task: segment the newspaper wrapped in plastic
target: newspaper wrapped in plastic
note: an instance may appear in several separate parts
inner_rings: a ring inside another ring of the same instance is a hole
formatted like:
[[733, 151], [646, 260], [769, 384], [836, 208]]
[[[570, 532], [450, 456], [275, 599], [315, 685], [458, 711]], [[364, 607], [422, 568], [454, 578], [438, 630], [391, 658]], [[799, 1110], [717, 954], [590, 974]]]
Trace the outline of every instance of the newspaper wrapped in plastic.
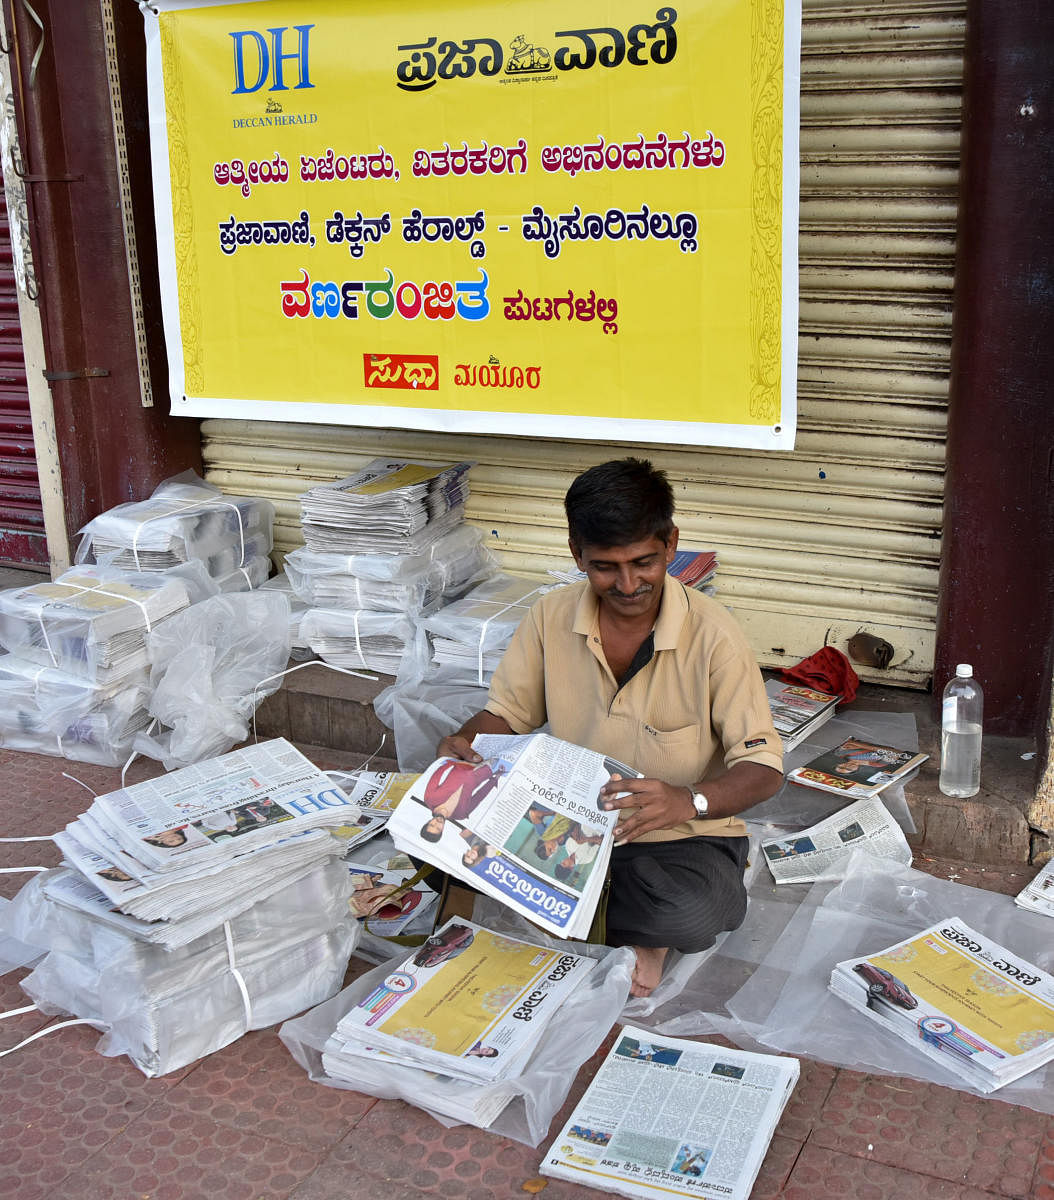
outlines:
[[302, 619], [311, 607], [294, 593], [289, 579], [284, 571], [259, 584], [262, 591], [277, 591], [286, 596], [290, 604], [289, 630], [290, 634], [290, 658], [296, 661], [307, 661], [316, 657], [309, 644], [303, 638], [301, 631]]
[[556, 586], [551, 580], [500, 572], [477, 586], [464, 596], [424, 619], [423, 626], [432, 638], [432, 663], [459, 677], [474, 679], [481, 687], [489, 681], [520, 622], [540, 595]]
[[369, 972], [332, 999], [299, 1018], [284, 1023], [278, 1034], [311, 1079], [332, 1087], [363, 1092], [384, 1098], [401, 1099], [426, 1111], [443, 1125], [470, 1124], [531, 1145], [540, 1144], [567, 1095], [579, 1068], [596, 1051], [624, 1005], [628, 995], [633, 964], [632, 950], [607, 950], [575, 990], [572, 998], [541, 1031], [516, 1074], [495, 1081], [466, 1079], [373, 1056], [355, 1057], [340, 1053], [333, 1034], [345, 1017], [368, 997], [381, 991], [394, 966], [391, 960]]
[[427, 638], [416, 622], [401, 614], [368, 610], [342, 610], [313, 608], [306, 613], [301, 622], [301, 637], [319, 657], [334, 665], [347, 668], [374, 671], [409, 678], [418, 677], [424, 673], [428, 660]]
[[279, 689], [290, 651], [289, 601], [280, 592], [257, 591], [215, 596], [170, 619], [151, 633], [148, 644], [153, 692], [148, 710], [166, 728], [156, 735], [143, 733], [135, 740], [135, 750], [163, 762], [169, 770], [221, 754], [248, 737], [249, 723], [258, 703]]
[[394, 731], [397, 757], [400, 770], [422, 772], [434, 761], [439, 740], [458, 729], [472, 716], [486, 706], [488, 688], [479, 686], [474, 680], [464, 680], [457, 670], [443, 667], [433, 671], [423, 678], [398, 682], [381, 691], [374, 699], [374, 709], [379, 719]]
[[189, 471], [160, 484], [148, 500], [122, 504], [99, 515], [82, 528], [76, 559], [78, 563], [97, 562], [135, 571], [162, 569], [195, 559], [205, 562], [211, 576], [225, 575], [255, 556], [267, 556], [273, 547], [273, 506], [269, 500], [227, 495]]
[[332, 484], [318, 485], [301, 496], [302, 528], [307, 546], [310, 550], [351, 554], [417, 554], [425, 552], [441, 536], [461, 523], [469, 489], [467, 475], [472, 463], [440, 464], [377, 459], [356, 473]]
[[145, 669], [109, 685], [99, 685], [74, 675], [32, 663], [13, 655], [0, 656], [0, 747], [47, 754], [109, 766], [118, 766], [128, 759], [135, 734], [151, 721], [147, 706], [151, 690]]
[[149, 1076], [171, 1072], [239, 1038], [246, 1030], [266, 1027], [323, 1000], [340, 986], [359, 931], [347, 910], [349, 879], [341, 863], [330, 860], [280, 888], [250, 910], [178, 949], [164, 950], [141, 941], [135, 933], [68, 904], [63, 889], [72, 873], [57, 870], [31, 882], [2, 915], [4, 931], [48, 953], [21, 985], [45, 1014], [70, 1013], [93, 1022], [106, 1033], [97, 1047], [106, 1056], [126, 1054]]
[[53, 582], [0, 592], [0, 642], [9, 652], [44, 666], [51, 666], [104, 685], [149, 665], [145, 639], [158, 624], [217, 590], [199, 562], [169, 573], [136, 574], [98, 566], [72, 568]]
[[272, 566], [270, 558], [265, 556], [258, 556], [248, 559], [244, 565], [233, 569], [230, 573], [216, 577], [216, 583], [220, 593], [240, 592], [258, 589], [268, 579]]
[[293, 551], [285, 558], [285, 570], [295, 593], [313, 607], [328, 608], [370, 609], [411, 613], [430, 610], [444, 599], [453, 599], [497, 570], [496, 561], [483, 545], [481, 530], [462, 524], [440, 538], [425, 553], [408, 555], [337, 554], [314, 551], [305, 547]]

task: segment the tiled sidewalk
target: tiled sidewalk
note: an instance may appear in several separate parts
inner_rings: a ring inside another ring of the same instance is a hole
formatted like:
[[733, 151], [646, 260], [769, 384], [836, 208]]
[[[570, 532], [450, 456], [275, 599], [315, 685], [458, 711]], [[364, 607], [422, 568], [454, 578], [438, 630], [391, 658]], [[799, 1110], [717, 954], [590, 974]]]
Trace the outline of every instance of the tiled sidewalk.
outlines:
[[[104, 1059], [94, 1051], [99, 1034], [79, 1026], [58, 1031], [1, 1060], [0, 1193], [22, 1200], [280, 1200], [418, 1200], [427, 1196], [479, 1200], [541, 1192], [554, 1200], [586, 1200], [600, 1193], [536, 1176], [543, 1148], [533, 1149], [465, 1126], [448, 1130], [409, 1105], [311, 1085], [271, 1030], [253, 1032], [222, 1051], [174, 1075], [148, 1081], [127, 1059]], [[912, 1080], [871, 1076], [803, 1060], [802, 1074], [755, 1187], [754, 1197], [979, 1200], [983, 1197], [1026, 1197], [1054, 1200], [1054, 1117]], [[0, 750], [0, 837], [52, 833], [86, 807], [89, 796], [65, 771], [99, 792], [118, 786], [119, 772], [40, 756]], [[975, 886], [1014, 894], [1030, 873], [922, 859], [916, 867]], [[0, 865], [56, 864], [59, 855], [48, 843], [0, 844]], [[0, 1021], [0, 1050], [51, 1023], [37, 1012]], [[16, 971], [0, 979], [0, 1007], [5, 1011], [26, 1004]], [[577, 1077], [561, 1122], [599, 1064], [601, 1052]], [[0, 874], [0, 893], [12, 896], [26, 876]], [[134, 780], [158, 773], [158, 764], [135, 762], [128, 776]], [[321, 767], [346, 766], [346, 757], [311, 754]]]

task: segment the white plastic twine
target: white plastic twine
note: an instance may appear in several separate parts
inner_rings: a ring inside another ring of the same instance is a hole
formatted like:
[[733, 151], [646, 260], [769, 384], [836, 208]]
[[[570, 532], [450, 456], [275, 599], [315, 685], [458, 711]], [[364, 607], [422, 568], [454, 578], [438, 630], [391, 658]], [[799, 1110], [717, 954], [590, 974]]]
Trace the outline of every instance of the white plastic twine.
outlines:
[[[129, 769], [133, 762], [139, 755], [139, 751], [133, 750], [124, 764], [121, 773], [121, 784], [122, 790], [126, 785], [126, 776]], [[158, 718], [154, 717], [144, 732], [148, 737], [152, 733], [155, 727], [158, 723]]]
[[337, 783], [342, 778], [356, 780], [365, 772], [371, 762], [382, 751], [387, 739], [387, 734], [383, 733], [380, 741], [374, 751], [357, 767], [349, 771], [335, 770], [322, 772]]
[[478, 686], [485, 686], [484, 671], [484, 643], [489, 624], [511, 609], [517, 607], [529, 609], [531, 605], [523, 603], [536, 594], [549, 589], [540, 587], [527, 593], [518, 600], [505, 605], [483, 621], [480, 630], [477, 651]]
[[[7, 844], [12, 844], [38, 842], [53, 842], [55, 835], [40, 835], [38, 836], [8, 837], [0, 837], [0, 843]], [[43, 873], [53, 868], [41, 865], [28, 865], [26, 866], [0, 868], [0, 873], [4, 874], [33, 873]], [[12, 1014], [0, 1014], [0, 1020], [5, 1015], [14, 1015]]]
[[360, 610], [356, 609], [353, 614], [354, 620], [354, 633], [356, 648], [363, 669], [369, 669], [365, 659], [360, 638]]
[[[57, 582], [51, 586], [68, 588], [80, 593], [92, 592], [135, 605], [140, 609], [147, 634], [152, 630], [145, 603], [128, 596], [106, 590], [104, 581], [91, 587], [67, 582]], [[47, 607], [68, 601], [72, 597], [62, 596], [44, 601], [38, 614], [38, 620], [46, 647], [53, 666], [58, 667], [58, 660], [51, 645], [44, 619], [44, 612]]]
[[[68, 1020], [46, 1027], [29, 1036], [16, 1045], [0, 1052], [0, 1058], [20, 1050], [34, 1041], [63, 1028], [87, 1024], [99, 1028], [101, 1022], [92, 1019], [82, 1018]], [[17, 1010], [1, 1015], [6, 1016], [16, 1015], [16, 1012], [31, 1011], [31, 1010]], [[109, 1026], [102, 1025], [104, 1029]]]
[[225, 921], [223, 926], [226, 942], [229, 969], [238, 987], [242, 999], [245, 1016], [246, 1029], [251, 1028], [253, 1015], [251, 1002], [245, 980], [237, 966], [231, 925], [229, 921]]
[[244, 525], [241, 511], [233, 502], [218, 499], [198, 500], [170, 501], [175, 507], [170, 511], [146, 518], [137, 524], [132, 541], [132, 549], [136, 570], [142, 570], [138, 550], [138, 541], [143, 527], [151, 522], [170, 518], [175, 515], [178, 509], [183, 509], [183, 516], [195, 508], [228, 507], [234, 511], [238, 521], [241, 548], [240, 557], [240, 564], [245, 565], [245, 544]]
[[254, 742], [258, 741], [256, 726], [256, 708], [259, 702], [256, 695], [262, 687], [275, 680], [280, 679], [297, 671], [309, 667], [319, 667], [360, 679], [375, 680], [375, 674], [365, 674], [354, 669], [337, 666], [321, 660], [312, 660], [297, 664], [282, 671], [266, 677], [255, 685], [250, 695], [250, 699], [253, 709], [253, 716], [252, 721]]

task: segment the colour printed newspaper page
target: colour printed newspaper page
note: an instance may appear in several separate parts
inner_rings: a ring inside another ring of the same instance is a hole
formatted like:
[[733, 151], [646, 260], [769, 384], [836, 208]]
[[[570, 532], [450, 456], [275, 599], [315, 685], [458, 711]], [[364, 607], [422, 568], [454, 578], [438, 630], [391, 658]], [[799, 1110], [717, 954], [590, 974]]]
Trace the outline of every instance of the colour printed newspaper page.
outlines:
[[993, 1091], [1041, 1066], [1054, 1057], [1054, 978], [954, 918], [949, 918], [879, 953], [840, 962], [832, 973], [829, 989], [873, 1020], [983, 1091]]
[[837, 747], [786, 773], [789, 781], [805, 786], [857, 798], [874, 796], [891, 784], [903, 778], [928, 759], [928, 755], [867, 742], [856, 738], [849, 738]]
[[388, 829], [400, 850], [430, 863], [504, 903], [544, 929], [561, 937], [587, 937], [606, 876], [617, 812], [598, 808], [599, 790], [614, 773], [632, 777], [638, 773], [611, 758], [544, 734], [519, 735], [477, 735], [473, 746], [484, 758], [478, 765], [444, 757], [436, 761], [420, 777], [391, 816]]
[[805, 830], [762, 842], [761, 848], [776, 883], [810, 883], [822, 878], [841, 878], [846, 862], [855, 850], [860, 849], [875, 857], [892, 859], [905, 866], [911, 865], [912, 855], [904, 834], [879, 798], [857, 800], [832, 816]]
[[382, 1051], [394, 1061], [467, 1079], [496, 1080], [516, 1073], [537, 1042], [539, 1034], [596, 964], [595, 960], [542, 947], [488, 931], [466, 919], [452, 918], [416, 951], [395, 967], [375, 990], [341, 1018], [335, 1034], [358, 1053]]
[[1054, 860], [1050, 860], [1039, 873], [1015, 898], [1015, 903], [1025, 908], [1054, 918]]
[[784, 744], [784, 750], [793, 749], [810, 734], [827, 722], [834, 714], [842, 696], [800, 686], [787, 684], [777, 679], [770, 679], [764, 682], [774, 725]]
[[339, 784], [351, 803], [359, 808], [359, 816], [351, 823], [330, 828], [330, 833], [345, 840], [349, 850], [379, 833], [387, 824], [390, 815], [417, 776], [414, 772], [371, 772], [362, 770], [353, 772], [327, 772], [328, 776]]
[[747, 1200], [780, 1117], [799, 1075], [799, 1062], [793, 1058], [758, 1054], [654, 1034], [626, 1025], [578, 1106], [542, 1161], [540, 1174], [566, 1179], [617, 1194], [634, 1197], [677, 1196], [721, 1197], [725, 1200]]

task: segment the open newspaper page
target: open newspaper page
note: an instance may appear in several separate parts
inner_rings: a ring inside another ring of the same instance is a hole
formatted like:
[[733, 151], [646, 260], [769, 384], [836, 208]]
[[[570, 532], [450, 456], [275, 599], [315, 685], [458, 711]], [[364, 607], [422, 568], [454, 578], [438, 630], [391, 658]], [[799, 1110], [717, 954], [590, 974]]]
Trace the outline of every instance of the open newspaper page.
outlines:
[[355, 771], [357, 772], [330, 772], [330, 778], [335, 777], [348, 799], [359, 809], [359, 816], [348, 824], [330, 829], [333, 834], [345, 840], [348, 850], [372, 838], [386, 826], [391, 813], [417, 777], [417, 773]]
[[618, 812], [598, 808], [599, 790], [612, 774], [634, 776], [636, 772], [613, 759], [542, 733], [520, 736], [478, 735], [473, 744], [484, 760], [477, 765], [447, 758], [438, 760], [422, 774], [390, 818], [389, 830], [400, 850], [423, 859], [501, 901], [550, 932], [565, 937], [586, 937], [605, 881]]
[[832, 991], [875, 1021], [982, 1090], [992, 1091], [1054, 1059], [1054, 978], [952, 917], [890, 948], [868, 956], [847, 960], [836, 965], [829, 984]]
[[353, 1054], [383, 1053], [394, 1061], [463, 1078], [494, 1081], [514, 1073], [531, 1052], [543, 1028], [595, 966], [595, 960], [542, 947], [488, 931], [466, 919], [452, 918], [414, 953], [392, 970], [378, 987], [342, 1018], [335, 1032]]
[[858, 849], [876, 857], [893, 859], [904, 866], [911, 865], [912, 857], [905, 835], [879, 798], [857, 800], [825, 820], [805, 830], [762, 842], [761, 848], [776, 883], [808, 883], [823, 878], [840, 877], [851, 854]]
[[1054, 917], [1054, 860], [1050, 860], [1039, 873], [1015, 898], [1015, 903], [1032, 911]]
[[782, 1112], [800, 1073], [797, 1059], [748, 1052], [662, 1036], [628, 1026], [622, 1030], [603, 1065], [542, 1162], [540, 1172], [631, 1197], [694, 1196], [747, 1200]]

